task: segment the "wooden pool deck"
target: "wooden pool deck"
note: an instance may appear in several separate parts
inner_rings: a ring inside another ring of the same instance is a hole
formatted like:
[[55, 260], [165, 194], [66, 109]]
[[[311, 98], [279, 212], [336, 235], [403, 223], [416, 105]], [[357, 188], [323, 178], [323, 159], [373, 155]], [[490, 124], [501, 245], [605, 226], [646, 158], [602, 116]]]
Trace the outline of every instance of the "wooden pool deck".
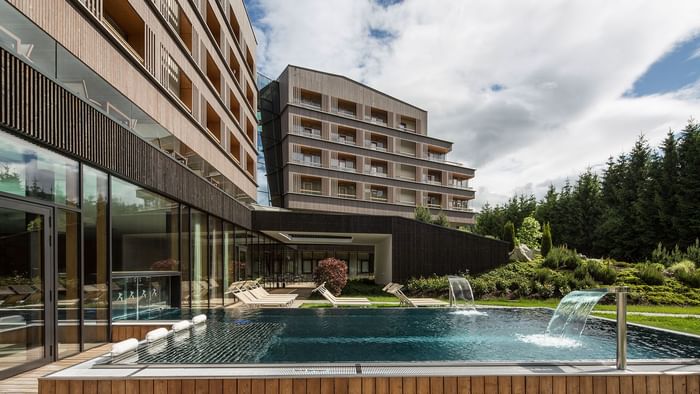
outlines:
[[[58, 361], [46, 365], [17, 375], [0, 381], [0, 393], [38, 393], [38, 378], [53, 372], [76, 365], [94, 358], [110, 351], [111, 344], [106, 344]], [[66, 393], [72, 393], [72, 391], [66, 391]]]

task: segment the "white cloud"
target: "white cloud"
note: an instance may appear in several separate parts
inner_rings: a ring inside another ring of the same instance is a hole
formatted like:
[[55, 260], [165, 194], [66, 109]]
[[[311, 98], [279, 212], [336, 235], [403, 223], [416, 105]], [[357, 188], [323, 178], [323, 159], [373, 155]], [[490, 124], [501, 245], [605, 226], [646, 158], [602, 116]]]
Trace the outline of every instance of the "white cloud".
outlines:
[[[542, 195], [550, 181], [560, 184], [567, 177], [574, 177], [588, 166], [600, 166], [608, 157], [629, 149], [641, 132], [655, 145], [670, 128], [682, 128], [689, 117], [700, 118], [700, 84], [673, 93], [643, 97], [622, 97], [652, 63], [679, 43], [700, 32], [700, 2], [692, 0], [670, 2], [646, 1], [496, 1], [490, 0], [433, 2], [410, 0], [385, 8], [367, 0], [329, 1], [285, 1], [257, 0], [265, 14], [261, 21], [264, 30], [259, 35], [262, 72], [275, 77], [289, 63], [347, 75], [429, 111], [429, 135], [456, 142], [450, 158], [476, 168], [477, 207], [485, 201], [500, 202], [515, 192], [526, 190]], [[391, 32], [392, 38], [384, 41], [371, 37], [370, 28]], [[505, 87], [498, 92], [489, 88], [495, 84]]]

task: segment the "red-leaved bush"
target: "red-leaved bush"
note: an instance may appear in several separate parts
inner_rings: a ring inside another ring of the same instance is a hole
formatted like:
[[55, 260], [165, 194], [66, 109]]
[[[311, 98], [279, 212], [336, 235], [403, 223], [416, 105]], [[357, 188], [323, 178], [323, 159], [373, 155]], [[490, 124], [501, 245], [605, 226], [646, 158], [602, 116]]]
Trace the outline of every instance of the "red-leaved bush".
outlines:
[[319, 285], [325, 281], [325, 286], [330, 292], [336, 296], [339, 296], [347, 283], [347, 266], [344, 261], [333, 258], [328, 258], [319, 262], [318, 266], [314, 274], [314, 278], [316, 285]]

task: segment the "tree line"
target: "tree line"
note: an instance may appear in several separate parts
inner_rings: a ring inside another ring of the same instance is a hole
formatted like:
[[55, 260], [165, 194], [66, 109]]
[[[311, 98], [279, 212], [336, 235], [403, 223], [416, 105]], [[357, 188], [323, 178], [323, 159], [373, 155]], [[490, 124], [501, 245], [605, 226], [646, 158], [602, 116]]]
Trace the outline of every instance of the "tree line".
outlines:
[[493, 206], [486, 203], [477, 217], [473, 232], [504, 239], [504, 226], [509, 222], [513, 223], [517, 234], [526, 218], [533, 217], [542, 225], [549, 224], [553, 245], [565, 245], [591, 257], [607, 257], [628, 261], [646, 260], [659, 245], [669, 250], [676, 247], [685, 248], [693, 244], [700, 235], [700, 124], [691, 119], [683, 130], [676, 134], [670, 131], [658, 149], [652, 149], [645, 137], [640, 135], [631, 151], [608, 159], [605, 170], [599, 176], [589, 168], [572, 183], [568, 179], [560, 189], [550, 186], [545, 196], [539, 201], [532, 195], [513, 196], [506, 204]]

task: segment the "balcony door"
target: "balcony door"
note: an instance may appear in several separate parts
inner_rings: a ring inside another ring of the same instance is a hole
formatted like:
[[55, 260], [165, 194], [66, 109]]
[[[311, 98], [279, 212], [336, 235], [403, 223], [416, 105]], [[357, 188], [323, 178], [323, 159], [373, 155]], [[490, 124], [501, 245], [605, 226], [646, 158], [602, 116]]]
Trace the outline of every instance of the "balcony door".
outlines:
[[52, 290], [51, 249], [50, 238], [52, 222], [51, 209], [0, 197], [0, 379], [51, 361], [53, 357], [53, 298], [49, 295]]

